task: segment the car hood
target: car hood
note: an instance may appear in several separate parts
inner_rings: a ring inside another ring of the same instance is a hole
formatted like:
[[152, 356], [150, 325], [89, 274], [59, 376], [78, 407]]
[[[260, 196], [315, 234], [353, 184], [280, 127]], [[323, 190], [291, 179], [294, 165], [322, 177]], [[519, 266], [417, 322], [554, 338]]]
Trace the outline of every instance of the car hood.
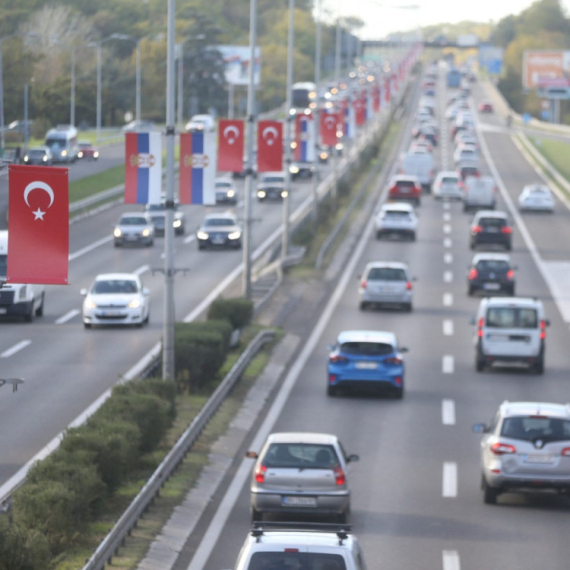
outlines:
[[122, 306], [126, 305], [134, 299], [141, 297], [141, 294], [137, 292], [138, 293], [105, 293], [97, 294], [91, 293], [87, 295], [86, 299], [90, 300], [99, 305], [109, 305]]
[[230, 232], [229, 233], [236, 231], [241, 231], [241, 227], [236, 225], [226, 225], [224, 226], [207, 226], [209, 227], [201, 226], [198, 230], [205, 233]]

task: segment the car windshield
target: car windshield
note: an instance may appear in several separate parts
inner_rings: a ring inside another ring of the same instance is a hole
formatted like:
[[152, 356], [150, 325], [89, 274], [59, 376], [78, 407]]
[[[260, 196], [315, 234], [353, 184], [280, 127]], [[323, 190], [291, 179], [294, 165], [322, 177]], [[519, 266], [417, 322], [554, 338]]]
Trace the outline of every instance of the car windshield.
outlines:
[[78, 143], [78, 146], [83, 149], [88, 149], [92, 147], [91, 143]]
[[340, 464], [334, 447], [330, 445], [320, 444], [290, 443], [275, 443], [270, 445], [269, 449], [263, 458], [263, 464], [267, 467], [306, 468], [320, 469], [335, 468]]
[[233, 219], [227, 218], [210, 218], [206, 220], [205, 219], [204, 226], [207, 227], [226, 226], [230, 226], [235, 225], [235, 221]]
[[504, 272], [509, 269], [509, 265], [506, 261], [502, 260], [481, 260], [476, 265], [477, 269], [481, 271], [495, 271]]
[[376, 281], [376, 280], [383, 281], [407, 281], [407, 276], [405, 270], [400, 268], [384, 267], [372, 267], [369, 271], [366, 277], [367, 280]]
[[48, 138], [45, 143], [48, 147], [57, 149], [58, 148], [63, 148], [65, 145], [65, 140], [58, 139]]
[[127, 294], [132, 293], [137, 293], [138, 291], [137, 283], [133, 280], [121, 279], [115, 280], [100, 280], [95, 282], [91, 292], [95, 294], [106, 294], [123, 293]]
[[538, 438], [550, 441], [559, 441], [570, 440], [570, 421], [558, 418], [521, 416], [519, 417], [509, 417], [504, 419], [501, 428], [501, 436], [519, 440], [532, 441]]
[[411, 180], [399, 180], [395, 182], [398, 187], [413, 187], [415, 186], [415, 182]]
[[231, 182], [221, 181], [219, 181], [215, 183], [215, 187], [219, 189], [225, 189], [233, 187]]
[[7, 255], [0, 255], [0, 275], [1, 277], [5, 277], [7, 273]]
[[487, 312], [486, 325], [491, 328], [520, 328], [535, 329], [538, 325], [538, 319], [537, 312], [534, 308], [512, 307], [490, 307]]
[[31, 149], [29, 152], [29, 156], [34, 157], [42, 157], [47, 153], [43, 150], [37, 150]]
[[391, 344], [379, 342], [346, 342], [341, 345], [340, 350], [342, 353], [355, 355], [370, 356], [382, 356], [390, 354], [394, 352], [394, 348]]
[[147, 219], [141, 216], [132, 217], [134, 216], [131, 216], [127, 217], [122, 217], [120, 221], [120, 225], [147, 225]]
[[346, 570], [346, 565], [343, 556], [339, 554], [310, 552], [287, 551], [282, 548], [280, 551], [262, 551], [253, 553], [248, 566], [248, 570]]
[[284, 177], [280, 176], [267, 176], [263, 178], [263, 183], [284, 183]]

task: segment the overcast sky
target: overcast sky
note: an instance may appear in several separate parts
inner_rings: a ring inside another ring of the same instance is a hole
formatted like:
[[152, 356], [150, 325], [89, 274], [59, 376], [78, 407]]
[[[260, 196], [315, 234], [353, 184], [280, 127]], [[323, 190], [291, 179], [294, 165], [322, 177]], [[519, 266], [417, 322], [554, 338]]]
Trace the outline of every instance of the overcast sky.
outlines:
[[[454, 23], [465, 20], [471, 20], [481, 22], [497, 21], [509, 14], [518, 14], [533, 3], [534, 0], [351, 0], [322, 0], [323, 9], [331, 16], [339, 13], [343, 16], [357, 15], [366, 22], [366, 26], [359, 34], [362, 39], [372, 39], [381, 38], [392, 32], [409, 30], [419, 26], [436, 24], [444, 22]], [[570, 0], [561, 0], [567, 14], [570, 13]], [[411, 9], [406, 7], [416, 7]]]

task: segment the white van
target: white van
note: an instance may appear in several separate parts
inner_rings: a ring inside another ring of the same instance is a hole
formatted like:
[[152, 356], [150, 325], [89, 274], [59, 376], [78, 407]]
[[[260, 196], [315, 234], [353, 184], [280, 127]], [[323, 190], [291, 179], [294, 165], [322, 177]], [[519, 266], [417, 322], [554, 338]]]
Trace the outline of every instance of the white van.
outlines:
[[477, 372], [483, 371], [485, 367], [495, 364], [523, 363], [538, 374], [542, 374], [544, 370], [546, 328], [550, 323], [545, 317], [543, 305], [541, 301], [531, 298], [522, 298], [490, 297], [481, 300], [478, 311], [476, 323], [477, 327], [474, 340], [476, 354], [475, 361], [475, 368]]
[[431, 154], [427, 152], [423, 153], [410, 153], [405, 154], [402, 160], [401, 167], [401, 174], [414, 175], [418, 177], [420, 181], [423, 190], [429, 192], [431, 188], [435, 175], [435, 167], [434, 160]]
[[57, 127], [49, 130], [46, 134], [45, 144], [51, 151], [53, 162], [63, 162], [68, 164], [77, 160], [79, 152], [79, 148], [77, 139], [78, 133], [77, 129], [71, 125], [57, 125]]
[[478, 177], [468, 176], [464, 182], [463, 203], [463, 211], [467, 211], [470, 209], [495, 209], [497, 188], [494, 179], [489, 176], [484, 176]]
[[0, 316], [22, 316], [26, 322], [31, 322], [35, 316], [43, 316], [44, 304], [45, 289], [43, 285], [5, 283], [7, 272], [8, 231], [4, 230], [0, 230], [0, 281], [2, 285], [0, 288]]

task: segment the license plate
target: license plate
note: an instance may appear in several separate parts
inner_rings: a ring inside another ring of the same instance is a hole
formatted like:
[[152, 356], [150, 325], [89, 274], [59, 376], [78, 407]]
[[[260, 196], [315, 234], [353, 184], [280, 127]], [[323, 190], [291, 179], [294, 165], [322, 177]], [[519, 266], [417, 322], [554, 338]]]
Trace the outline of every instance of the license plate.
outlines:
[[284, 496], [282, 499], [282, 504], [285, 506], [317, 507], [317, 501], [315, 497], [293, 496]]
[[137, 240], [137, 236], [132, 235], [130, 236], [126, 236], [126, 240], [131, 241], [135, 241]]
[[486, 231], [490, 233], [498, 233], [499, 230], [497, 228], [493, 227], [488, 227], [490, 228], [486, 228]]
[[555, 459], [554, 455], [526, 455], [524, 459], [525, 463], [540, 464], [550, 464], [554, 463]]
[[7, 312], [7, 308], [3, 307], [0, 307], [0, 315], [6, 314]]
[[361, 361], [355, 363], [355, 368], [358, 369], [365, 369], [369, 370], [378, 368], [377, 367], [377, 363], [375, 362]]
[[401, 188], [400, 191], [402, 193], [409, 193], [410, 191], [410, 189], [408, 188]]
[[223, 244], [224, 242], [224, 238], [222, 237], [216, 237], [212, 238], [212, 243], [217, 244]]
[[500, 284], [496, 283], [484, 283], [483, 286], [484, 289], [489, 290], [499, 290], [500, 288]]
[[101, 314], [101, 316], [110, 317], [117, 317], [121, 316], [121, 312], [117, 311], [102, 311]]

